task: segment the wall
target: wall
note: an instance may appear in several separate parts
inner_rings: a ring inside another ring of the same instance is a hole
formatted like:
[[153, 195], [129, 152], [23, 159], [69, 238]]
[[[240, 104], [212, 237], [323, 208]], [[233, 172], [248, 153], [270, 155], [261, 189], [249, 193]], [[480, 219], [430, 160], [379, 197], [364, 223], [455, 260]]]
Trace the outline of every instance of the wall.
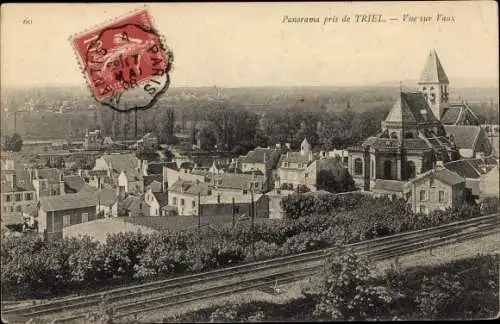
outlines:
[[263, 174], [266, 174], [266, 165], [263, 163], [242, 163], [242, 171], [245, 172], [255, 170], [259, 170], [263, 172]]
[[[357, 188], [362, 189], [364, 188], [364, 176], [365, 170], [364, 153], [362, 152], [349, 152], [349, 158], [348, 167], [349, 173], [352, 177], [354, 181]], [[355, 174], [354, 170], [354, 162], [356, 158], [360, 158], [363, 164], [363, 170], [362, 174]]]
[[[411, 197], [409, 201], [411, 203], [413, 212], [420, 212], [420, 207], [423, 206], [427, 209], [426, 213], [429, 213], [435, 210], [439, 209], [443, 210], [447, 208], [457, 206], [462, 202], [465, 188], [465, 182], [454, 186], [453, 187], [438, 180], [439, 179], [434, 179], [434, 184], [431, 188], [430, 181], [430, 176], [417, 180], [413, 182]], [[420, 201], [420, 190], [426, 190], [426, 201]], [[439, 201], [439, 191], [445, 191], [445, 200], [442, 202]]]
[[[220, 204], [202, 204], [201, 213], [202, 216], [227, 216], [232, 215], [232, 203], [222, 203]], [[255, 218], [269, 218], [269, 201], [267, 197], [263, 195], [258, 201], [254, 202], [255, 206]], [[244, 214], [249, 217], [251, 216], [251, 203], [235, 203], [235, 207], [237, 210], [236, 217], [240, 215]]]
[[[25, 191], [21, 192], [7, 192], [1, 194], [1, 207], [2, 205], [1, 214], [6, 214], [18, 212], [17, 208], [21, 208], [21, 211], [34, 207], [36, 203], [36, 198], [35, 191]], [[15, 201], [16, 194], [21, 194], [21, 201]], [[7, 195], [10, 195], [10, 200], [11, 201], [7, 202]], [[31, 194], [31, 200], [27, 200], [29, 194]]]
[[53, 211], [46, 212], [41, 208], [39, 212], [39, 218], [38, 216], [39, 226], [39, 232], [43, 232], [46, 228], [48, 233], [63, 233], [63, 215], [70, 215], [70, 226], [73, 225], [82, 223], [82, 214], [87, 212], [89, 221], [96, 219], [96, 206], [91, 206], [82, 208], [67, 210]]
[[160, 207], [156, 199], [152, 193], [149, 189], [146, 193], [144, 198], [146, 203], [150, 206], [150, 216], [160, 216], [161, 211], [160, 208]]
[[202, 175], [197, 175], [175, 170], [168, 168], [167, 169], [167, 182], [169, 186], [171, 186], [180, 179], [187, 181], [193, 181], [195, 182], [197, 180], [201, 182], [205, 182], [205, 177]]
[[[198, 215], [198, 196], [196, 195], [185, 194], [169, 191], [168, 194], [168, 206], [176, 207], [180, 216], [194, 216]], [[181, 206], [181, 199], [184, 199], [184, 206]], [[192, 205], [194, 201], [195, 206]]]

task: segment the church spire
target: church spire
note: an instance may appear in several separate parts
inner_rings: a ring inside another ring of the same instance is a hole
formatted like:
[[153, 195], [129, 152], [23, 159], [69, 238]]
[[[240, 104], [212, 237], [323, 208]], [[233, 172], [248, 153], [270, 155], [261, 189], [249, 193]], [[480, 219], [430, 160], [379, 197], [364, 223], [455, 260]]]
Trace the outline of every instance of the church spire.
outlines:
[[420, 79], [419, 84], [424, 83], [430, 83], [449, 84], [449, 80], [439, 59], [436, 51], [434, 49], [430, 51], [428, 56], [423, 70], [422, 71]]

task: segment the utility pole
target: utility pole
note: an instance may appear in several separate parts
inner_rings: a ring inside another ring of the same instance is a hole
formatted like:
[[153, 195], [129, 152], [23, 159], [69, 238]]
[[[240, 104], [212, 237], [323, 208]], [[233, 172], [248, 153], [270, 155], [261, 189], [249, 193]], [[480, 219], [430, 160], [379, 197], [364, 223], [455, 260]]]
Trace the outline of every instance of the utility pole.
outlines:
[[235, 199], [233, 196], [232, 201], [232, 226], [234, 229], [235, 225]]
[[201, 198], [201, 194], [199, 191], [198, 196], [198, 228], [201, 228], [201, 203], [200, 205]]
[[137, 140], [137, 117], [138, 111], [136, 108], [134, 111], [134, 140]]
[[254, 225], [254, 221], [255, 211], [254, 204], [253, 187], [253, 183], [251, 186], [251, 219], [252, 237], [252, 252], [254, 262], [255, 260], [255, 240]]

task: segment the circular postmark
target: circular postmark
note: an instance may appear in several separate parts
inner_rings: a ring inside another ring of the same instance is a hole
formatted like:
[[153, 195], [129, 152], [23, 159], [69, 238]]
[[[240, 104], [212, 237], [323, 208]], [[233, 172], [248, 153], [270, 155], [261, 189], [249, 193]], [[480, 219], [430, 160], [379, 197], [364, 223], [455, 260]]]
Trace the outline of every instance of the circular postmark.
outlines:
[[151, 108], [161, 95], [166, 92], [170, 84], [170, 78], [169, 73], [173, 63], [173, 53], [162, 41], [156, 30], [152, 27], [150, 18], [145, 10], [139, 13], [116, 22], [75, 39], [74, 44], [80, 57], [83, 69], [94, 98], [103, 105], [121, 112]]

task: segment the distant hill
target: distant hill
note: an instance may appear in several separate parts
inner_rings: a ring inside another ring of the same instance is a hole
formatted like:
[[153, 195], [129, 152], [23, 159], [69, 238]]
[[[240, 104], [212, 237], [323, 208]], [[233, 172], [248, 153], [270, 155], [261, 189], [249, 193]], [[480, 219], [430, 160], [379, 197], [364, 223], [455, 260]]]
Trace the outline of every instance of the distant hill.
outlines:
[[[486, 88], [499, 88], [499, 80], [490, 78], [459, 78], [450, 80], [450, 88]], [[379, 87], [399, 87], [401, 81], [386, 81], [384, 82], [377, 83], [372, 86]], [[404, 87], [409, 88], [413, 88], [417, 86], [418, 79], [408, 79], [406, 80], [401, 80]]]

